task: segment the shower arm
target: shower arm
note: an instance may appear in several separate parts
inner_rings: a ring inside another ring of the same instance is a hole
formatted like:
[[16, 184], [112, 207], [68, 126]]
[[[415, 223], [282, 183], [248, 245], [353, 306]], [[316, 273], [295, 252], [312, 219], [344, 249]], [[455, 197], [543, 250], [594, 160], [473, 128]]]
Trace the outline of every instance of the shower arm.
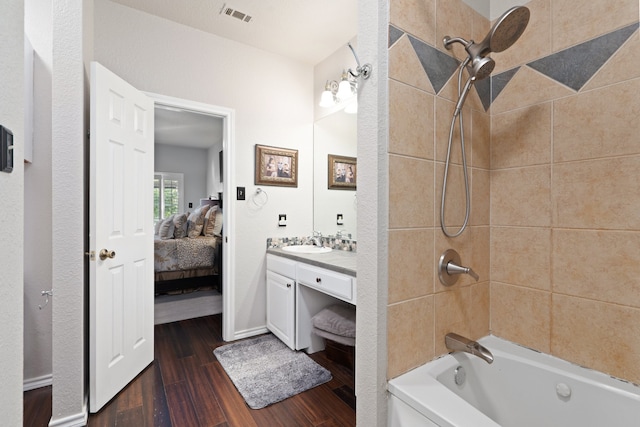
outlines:
[[455, 37], [445, 36], [443, 39], [443, 43], [446, 49], [451, 50], [452, 48], [451, 44], [455, 43], [459, 43], [462, 44], [465, 48], [465, 49], [474, 44], [473, 40], [468, 41], [463, 38], [459, 37]]

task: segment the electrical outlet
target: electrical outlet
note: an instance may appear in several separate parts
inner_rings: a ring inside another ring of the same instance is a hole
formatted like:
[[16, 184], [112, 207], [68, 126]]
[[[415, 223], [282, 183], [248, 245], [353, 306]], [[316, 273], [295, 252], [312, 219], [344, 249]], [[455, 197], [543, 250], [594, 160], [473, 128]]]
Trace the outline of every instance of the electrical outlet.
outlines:
[[279, 214], [278, 217], [278, 225], [281, 227], [285, 227], [287, 224], [287, 218], [286, 214]]
[[188, 205], [189, 208], [193, 208], [193, 203], [191, 202], [189, 202]]
[[342, 225], [344, 224], [343, 215], [344, 214], [337, 214], [337, 225]]

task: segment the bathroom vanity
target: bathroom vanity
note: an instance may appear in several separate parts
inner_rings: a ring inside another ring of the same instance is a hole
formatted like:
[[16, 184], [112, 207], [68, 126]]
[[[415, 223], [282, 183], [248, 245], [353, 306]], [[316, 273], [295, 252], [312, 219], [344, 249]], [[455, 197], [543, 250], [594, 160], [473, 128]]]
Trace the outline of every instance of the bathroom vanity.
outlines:
[[334, 250], [327, 253], [310, 254], [289, 252], [277, 247], [277, 249], [268, 249], [266, 259], [267, 328], [293, 350], [304, 350], [308, 353], [313, 353], [324, 349], [324, 340], [313, 333], [311, 319], [324, 308], [335, 303], [356, 305], [356, 252]]

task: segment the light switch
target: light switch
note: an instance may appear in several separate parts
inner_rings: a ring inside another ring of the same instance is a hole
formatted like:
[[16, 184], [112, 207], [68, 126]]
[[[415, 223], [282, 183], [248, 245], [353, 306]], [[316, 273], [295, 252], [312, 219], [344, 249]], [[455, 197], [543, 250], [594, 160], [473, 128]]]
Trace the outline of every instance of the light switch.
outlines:
[[13, 169], [14, 148], [13, 135], [11, 131], [4, 127], [0, 125], [0, 171], [10, 173]]

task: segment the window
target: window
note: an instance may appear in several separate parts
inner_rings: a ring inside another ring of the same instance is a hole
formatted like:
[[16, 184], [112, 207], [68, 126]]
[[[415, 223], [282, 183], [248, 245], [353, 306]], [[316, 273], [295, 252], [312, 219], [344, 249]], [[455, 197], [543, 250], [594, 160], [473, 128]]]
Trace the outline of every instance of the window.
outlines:
[[154, 222], [180, 212], [182, 211], [182, 204], [184, 189], [183, 183], [184, 179], [182, 173], [154, 172]]

